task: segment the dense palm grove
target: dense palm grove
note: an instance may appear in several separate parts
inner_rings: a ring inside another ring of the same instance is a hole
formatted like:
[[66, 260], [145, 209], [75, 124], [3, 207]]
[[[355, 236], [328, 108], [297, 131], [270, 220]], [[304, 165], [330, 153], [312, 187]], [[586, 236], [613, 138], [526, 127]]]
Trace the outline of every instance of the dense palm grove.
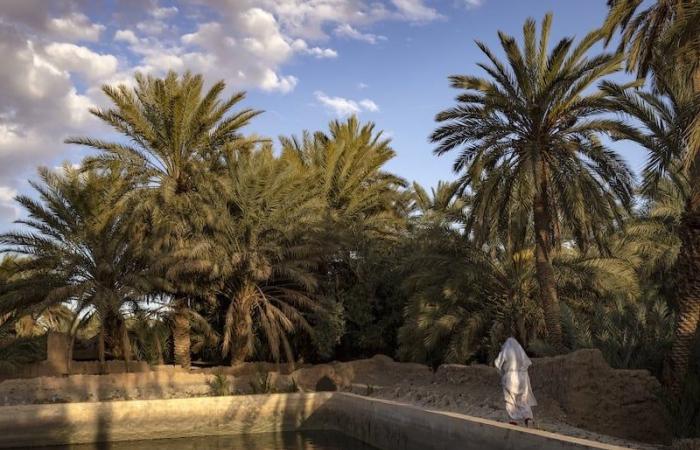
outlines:
[[[16, 231], [0, 235], [4, 259], [0, 268], [0, 352], [7, 365], [25, 361], [35, 339], [49, 329], [65, 330], [76, 340], [95, 340], [100, 359], [138, 359], [152, 362], [230, 364], [251, 360], [316, 362], [384, 354], [428, 364], [490, 362], [506, 337], [515, 336], [533, 355], [551, 355], [589, 347], [599, 348], [614, 367], [647, 369], [660, 378], [677, 400], [670, 405], [686, 420], [682, 433], [697, 433], [700, 414], [700, 347], [697, 330], [700, 313], [700, 42], [700, 3], [694, 0], [663, 0], [642, 6], [640, 0], [610, 0], [610, 14], [602, 27], [579, 40], [550, 38], [551, 16], [525, 23], [521, 40], [499, 32], [502, 49], [495, 51], [477, 42], [485, 58], [476, 75], [454, 75], [449, 80], [459, 91], [455, 105], [439, 113], [432, 138], [436, 154], [454, 158], [456, 180], [428, 189], [384, 170], [396, 153], [375, 126], [354, 118], [329, 123], [328, 129], [280, 139], [277, 149], [271, 140], [246, 133], [246, 127], [261, 112], [237, 107], [244, 94], [227, 95], [223, 81], [206, 90], [202, 76], [169, 74], [164, 79], [137, 75], [134, 86], [103, 87], [113, 106], [91, 111], [119, 134], [114, 142], [79, 136], [68, 141], [94, 150], [79, 168], [40, 169], [34, 195], [16, 198], [27, 214]], [[619, 140], [634, 141], [649, 154], [638, 181], [614, 147]], [[608, 76], [626, 70], [635, 75], [628, 85], [614, 84]], [[619, 38], [619, 49], [607, 42]]]

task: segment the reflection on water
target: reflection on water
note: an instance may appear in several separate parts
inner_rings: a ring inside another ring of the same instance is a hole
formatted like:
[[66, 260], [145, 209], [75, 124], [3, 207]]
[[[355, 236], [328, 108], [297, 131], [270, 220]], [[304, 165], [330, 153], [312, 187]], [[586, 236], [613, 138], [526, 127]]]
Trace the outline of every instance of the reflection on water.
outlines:
[[306, 431], [302, 432], [272, 433], [253, 434], [232, 436], [216, 436], [192, 438], [120, 442], [66, 446], [43, 447], [47, 450], [69, 449], [74, 450], [378, 450], [373, 447], [340, 433], [327, 431]]

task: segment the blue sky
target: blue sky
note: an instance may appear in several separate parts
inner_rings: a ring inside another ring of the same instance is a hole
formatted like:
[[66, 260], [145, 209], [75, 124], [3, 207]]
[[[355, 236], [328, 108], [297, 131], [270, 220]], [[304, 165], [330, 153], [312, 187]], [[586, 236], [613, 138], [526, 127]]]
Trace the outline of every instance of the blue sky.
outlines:
[[[255, 120], [248, 131], [271, 137], [301, 133], [303, 129], [324, 130], [331, 119], [356, 111], [361, 120], [372, 121], [390, 136], [397, 155], [387, 168], [410, 181], [433, 187], [440, 179], [453, 179], [451, 154], [437, 159], [427, 138], [435, 127], [434, 114], [453, 104], [456, 92], [448, 87], [447, 75], [480, 72], [475, 63], [484, 60], [473, 41], [478, 38], [500, 54], [497, 29], [520, 38], [523, 21], [530, 16], [539, 20], [550, 10], [554, 15], [552, 42], [569, 35], [580, 37], [601, 24], [606, 12], [606, 1], [520, 0], [202, 0], [194, 2], [139, 1], [4, 0], [0, 5], [0, 56], [5, 62], [0, 70], [0, 197], [0, 230], [5, 230], [20, 213], [10, 201], [15, 193], [30, 192], [26, 179], [34, 174], [36, 165], [56, 166], [63, 161], [78, 162], [85, 153], [61, 143], [69, 135], [106, 135], [110, 132], [84, 113], [90, 105], [106, 105], [98, 87], [103, 83], [129, 82], [135, 69], [160, 75], [169, 69], [201, 71], [209, 81], [225, 79], [232, 90], [246, 90], [249, 94], [243, 105], [267, 111]], [[637, 171], [645, 158], [644, 152], [630, 144], [617, 143], [613, 145]]]

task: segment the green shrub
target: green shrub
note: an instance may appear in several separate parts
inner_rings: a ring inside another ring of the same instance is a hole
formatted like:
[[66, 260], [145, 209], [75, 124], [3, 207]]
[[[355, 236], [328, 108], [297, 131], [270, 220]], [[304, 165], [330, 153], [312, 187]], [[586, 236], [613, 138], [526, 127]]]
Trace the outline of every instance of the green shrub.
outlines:
[[225, 396], [232, 395], [231, 383], [227, 376], [224, 373], [220, 372], [213, 375], [215, 376], [209, 381], [209, 385], [211, 389], [213, 396]]

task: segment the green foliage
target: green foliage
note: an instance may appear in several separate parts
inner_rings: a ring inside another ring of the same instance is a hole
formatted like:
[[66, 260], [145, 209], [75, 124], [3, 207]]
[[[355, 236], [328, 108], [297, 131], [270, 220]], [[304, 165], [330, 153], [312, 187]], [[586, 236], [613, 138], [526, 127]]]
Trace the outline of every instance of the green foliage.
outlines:
[[122, 308], [128, 302], [138, 298], [149, 289], [149, 277], [145, 270], [144, 263], [128, 240], [124, 238], [129, 223], [119, 202], [122, 197], [131, 187], [118, 173], [92, 170], [82, 171], [66, 166], [57, 172], [44, 168], [39, 169], [40, 183], [30, 182], [39, 195], [39, 201], [27, 196], [20, 196], [16, 199], [28, 214], [28, 218], [17, 222], [25, 226], [24, 230], [0, 235], [1, 251], [25, 256], [17, 273], [6, 282], [0, 292], [0, 314], [21, 310], [23, 315], [42, 316], [44, 321], [48, 320], [47, 311], [60, 311], [59, 305], [69, 302], [74, 305], [76, 319], [84, 312], [95, 311], [105, 331], [107, 344], [115, 354], [124, 350], [121, 325], [123, 321]]
[[696, 38], [700, 33], [700, 5], [694, 0], [661, 0], [642, 7], [643, 0], [608, 0], [609, 12], [603, 27], [609, 42], [613, 34], [619, 29], [621, 37], [618, 51], [626, 52], [626, 64], [628, 71], [635, 71], [639, 78], [646, 77], [651, 70], [657, 72], [661, 62], [674, 62], [672, 70], [679, 71], [685, 67], [691, 71], [697, 67], [697, 58], [700, 53], [700, 41]]
[[213, 185], [211, 202], [217, 213], [212, 223], [208, 245], [213, 274], [220, 282], [217, 300], [224, 303], [225, 315], [221, 346], [223, 356], [230, 355], [236, 361], [242, 361], [253, 352], [253, 335], [263, 336], [273, 358], [277, 361], [282, 353], [293, 362], [287, 335], [298, 330], [311, 331], [303, 312], [319, 307], [314, 295], [318, 285], [315, 270], [320, 261], [322, 249], [320, 223], [322, 205], [314, 191], [308, 189], [306, 178], [283, 160], [274, 157], [270, 148], [241, 154], [227, 161], [227, 172]]
[[215, 374], [208, 384], [209, 384], [213, 396], [227, 396], [232, 394], [232, 390], [231, 383], [226, 374], [220, 372]]

